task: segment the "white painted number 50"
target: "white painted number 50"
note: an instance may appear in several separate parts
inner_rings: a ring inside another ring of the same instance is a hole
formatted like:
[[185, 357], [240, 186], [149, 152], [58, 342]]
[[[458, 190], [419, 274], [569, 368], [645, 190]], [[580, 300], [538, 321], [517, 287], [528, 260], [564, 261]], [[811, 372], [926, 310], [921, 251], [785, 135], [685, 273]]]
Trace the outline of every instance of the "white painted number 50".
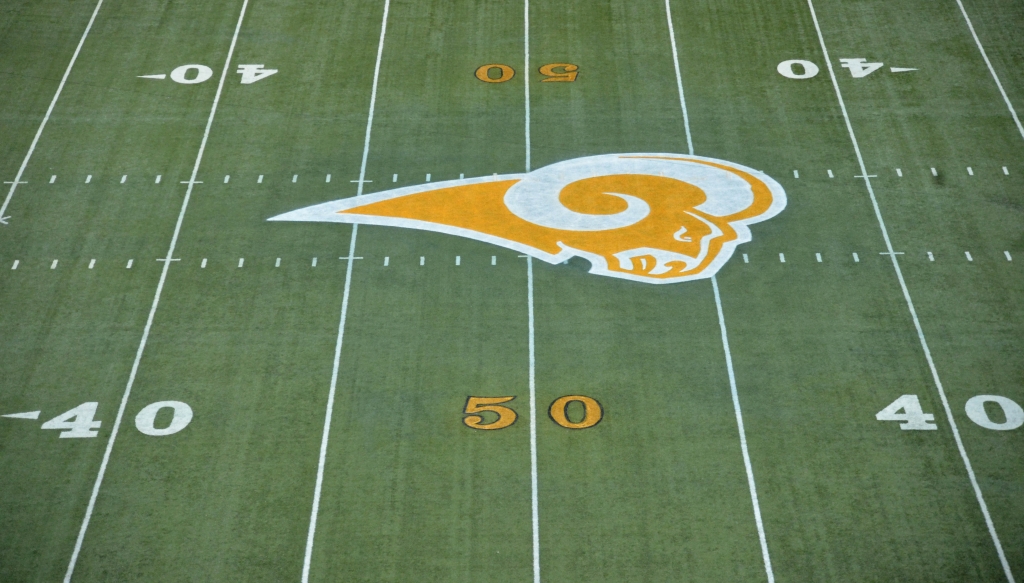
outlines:
[[[795, 59], [781, 62], [777, 67], [778, 73], [787, 78], [801, 80], [815, 77], [819, 72], [819, 67], [811, 61]], [[802, 72], [798, 72], [796, 65], [799, 65]]]
[[[151, 436], [165, 436], [174, 434], [184, 429], [191, 421], [193, 417], [193, 411], [186, 403], [175, 401], [162, 401], [153, 403], [143, 408], [137, 415], [135, 421], [137, 429], [143, 434]], [[169, 424], [160, 430], [155, 427], [156, 418], [159, 412], [165, 408], [173, 409], [173, 415]]]

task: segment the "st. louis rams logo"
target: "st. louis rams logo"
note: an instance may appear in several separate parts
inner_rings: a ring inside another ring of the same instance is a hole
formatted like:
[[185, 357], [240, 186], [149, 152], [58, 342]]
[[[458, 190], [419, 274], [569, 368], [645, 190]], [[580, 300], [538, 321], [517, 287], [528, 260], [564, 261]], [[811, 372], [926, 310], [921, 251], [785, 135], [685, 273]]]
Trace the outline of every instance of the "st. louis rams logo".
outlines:
[[524, 174], [505, 175], [425, 184], [315, 205], [273, 217], [268, 220], [352, 223], [412, 228], [466, 237], [512, 249], [555, 264], [577, 255], [591, 262], [591, 273], [649, 283], [671, 283], [711, 277], [729, 260], [737, 245], [752, 240], [748, 225], [772, 218], [786, 207], [784, 188], [764, 173], [730, 162], [702, 157], [671, 154], [613, 154], [580, 158], [561, 162]]

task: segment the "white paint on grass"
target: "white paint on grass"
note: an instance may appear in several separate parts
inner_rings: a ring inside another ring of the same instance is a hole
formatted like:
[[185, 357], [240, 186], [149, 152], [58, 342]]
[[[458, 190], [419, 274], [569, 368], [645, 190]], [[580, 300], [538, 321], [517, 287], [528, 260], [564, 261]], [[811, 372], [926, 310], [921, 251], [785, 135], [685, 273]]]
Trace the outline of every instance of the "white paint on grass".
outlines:
[[133, 265], [134, 260], [133, 259], [129, 259], [126, 265], [126, 269], [131, 269]]
[[312, 260], [311, 266], [314, 267], [318, 266], [317, 265], [317, 257], [313, 257]]
[[239, 258], [238, 264], [237, 266], [238, 268], [242, 268], [244, 265], [244, 258]]
[[927, 255], [930, 262], [934, 262], [934, 256], [932, 252], [928, 250]]
[[[983, 59], [997, 87], [1020, 134], [1024, 139], [1024, 126], [1019, 119], [1018, 115], [1005, 91], [1001, 82], [975, 30], [972, 22], [961, 0], [956, 0], [960, 10]], [[1000, 555], [1007, 576], [1012, 582], [1012, 575], [1009, 566], [1004, 557]]]
[[[939, 375], [919, 319], [900, 267], [897, 256], [894, 252], [870, 179], [865, 177], [865, 183], [877, 221], [910, 314], [924, 355], [931, 373], [935, 387], [945, 410], [946, 416], [960, 454], [1008, 583], [1014, 583], [1014, 578], [968, 455], [960, 435], [958, 427]], [[834, 72], [812, 0], [807, 0], [809, 9], [830, 75], [831, 80], [858, 163], [863, 175], [868, 175], [862, 154]], [[1024, 138], [1024, 131], [1014, 113], [1014, 118]], [[957, 1], [963, 11], [961, 0]]]
[[127, 179], [127, 175], [123, 175], [121, 178], [120, 183], [123, 184], [125, 183]]
[[326, 176], [325, 181], [326, 183], [330, 183], [331, 181], [331, 175], [329, 172]]
[[[677, 90], [684, 123], [684, 127], [687, 143], [688, 153], [693, 156], [694, 150], [683, 86], [675, 32], [671, 8], [671, 4], [670, 0], [665, 0], [666, 21], [668, 25], [670, 42], [677, 85]], [[782, 64], [780, 64], [780, 72], [782, 72]]]
[[38, 420], [41, 411], [33, 411], [31, 412], [14, 413], [10, 414], [0, 415], [0, 417], [13, 419], [17, 419]]
[[281, 258], [276, 258], [275, 265], [275, 267], [280, 267], [281, 263]]
[[91, 183], [92, 177], [92, 175], [91, 174], [86, 176], [85, 183], [87, 184]]
[[258, 176], [257, 184], [262, 184], [264, 177], [263, 173]]
[[749, 259], [748, 254], [744, 253], [743, 255], [742, 253], [743, 262], [746, 263], [744, 264], [749, 263]]
[[1012, 261], [1012, 257], [1009, 251], [1004, 251], [1004, 254], [1007, 260], [1008, 261]]
[[795, 178], [799, 178], [799, 171], [797, 170], [793, 170], [794, 179]]
[[974, 172], [972, 168], [973, 167], [967, 167], [967, 171], [970, 176], [974, 176]]
[[965, 256], [967, 260], [967, 261], [972, 262], [973, 260], [973, 258], [970, 252], [969, 251], [965, 251]]
[[820, 252], [819, 253], [815, 253], [816, 261], [819, 263], [823, 262], [822, 261], [822, 256]]
[[1002, 168], [1004, 175], [1009, 175], [1008, 168], [1005, 166], [1002, 167]]
[[830, 169], [827, 170], [827, 171], [829, 178], [834, 178], [834, 174], [832, 170]]
[[96, 263], [96, 259], [94, 257], [92, 260], [91, 258], [89, 265], [88, 264], [88, 269], [92, 269], [94, 268]]
[[426, 175], [426, 182], [431, 182], [431, 175], [432, 174], [428, 173]]
[[296, 183], [297, 181], [298, 175], [296, 174], [294, 174], [292, 178], [292, 183]]
[[[1024, 411], [1019, 404], [1005, 397], [994, 395], [978, 395], [968, 400], [965, 406], [966, 415], [976, 424], [986, 429], [1000, 431], [1007, 431], [1016, 429], [1024, 425]], [[993, 421], [986, 410], [985, 403], [994, 403], [1002, 409], [1003, 421]]]
[[[98, 0], [84, 31], [66, 68], [55, 93], [31, 142], [28, 150], [21, 163], [5, 199], [0, 207], [0, 223], [5, 224], [5, 213], [14, 195], [18, 185], [23, 183], [22, 178], [30, 160], [60, 96], [95, 21], [104, 0]], [[55, 174], [51, 179], [52, 184], [55, 179]]]
[[[353, 225], [351, 234], [342, 303], [327, 402], [309, 525], [301, 579], [302, 583], [308, 583], [325, 468], [340, 362], [352, 280], [358, 229], [358, 225]], [[361, 196], [363, 192], [366, 168], [369, 151], [382, 56], [384, 48], [390, 4], [390, 0], [384, 0], [382, 21], [374, 69], [369, 109], [364, 138], [364, 146], [361, 160], [359, 181], [357, 187], [357, 196]]]
[[389, 256], [385, 256], [383, 264], [385, 267], [389, 266]]
[[902, 171], [900, 168], [896, 168], [896, 173], [898, 177], [902, 177], [903, 176]]
[[393, 174], [392, 181], [393, 183], [397, 182], [398, 177], [397, 173], [395, 174]]
[[12, 270], [16, 270], [17, 269], [20, 262], [20, 260], [14, 260], [14, 261], [11, 268]]
[[425, 258], [424, 256], [420, 256], [419, 263], [420, 266], [424, 266], [425, 264]]
[[205, 269], [207, 266], [207, 258], [203, 258], [201, 262], [201, 268]]
[[930, 170], [933, 177], [937, 177], [938, 175], [937, 171], [935, 167], [931, 167]]
[[854, 262], [859, 263], [859, 257], [858, 253], [854, 252], [852, 255]]
[[[184, 219], [222, 93], [225, 81], [234, 52], [249, 0], [242, 0], [242, 5], [202, 138], [182, 204], [163, 265], [151, 306], [143, 332], [101, 462], [74, 548], [64, 579], [64, 583], [70, 583], [104, 478], [138, 371], [155, 317]], [[129, 269], [133, 263], [131, 259], [128, 264]]]
[[[177, 401], [160, 401], [148, 405], [139, 411], [135, 419], [136, 428], [145, 435], [159, 437], [171, 435], [179, 432], [189, 425], [193, 418], [193, 411], [190, 406], [183, 402]], [[158, 414], [165, 409], [171, 409], [172, 415], [171, 419], [167, 426], [162, 428], [156, 428], [155, 424]]]
[[779, 253], [779, 259], [780, 263], [784, 263], [786, 262], [785, 257], [783, 253]]
[[56, 259], [54, 259], [51, 264], [50, 270], [51, 268], [51, 270], [56, 269], [56, 268], [58, 264], [58, 260]]
[[160, 184], [162, 180], [162, 175], [156, 175], [155, 180], [155, 184]]
[[461, 264], [461, 256], [456, 256], [455, 260], [455, 264], [456, 266], [460, 266]]
[[224, 184], [228, 184], [230, 180], [230, 175], [225, 175], [223, 180]]
[[492, 254], [491, 261], [491, 265], [494, 266], [496, 265], [496, 256], [493, 256]]

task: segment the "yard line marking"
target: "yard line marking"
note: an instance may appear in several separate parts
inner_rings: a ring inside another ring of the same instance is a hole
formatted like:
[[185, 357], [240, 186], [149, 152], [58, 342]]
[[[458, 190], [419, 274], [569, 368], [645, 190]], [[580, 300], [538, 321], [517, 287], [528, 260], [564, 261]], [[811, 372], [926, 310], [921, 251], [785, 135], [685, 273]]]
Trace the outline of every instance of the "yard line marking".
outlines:
[[1012, 261], [1012, 257], [1009, 251], [1004, 251], [1004, 254], [1007, 260], [1008, 261]]
[[155, 184], [160, 184], [162, 179], [162, 175], [156, 175], [155, 182]]
[[970, 252], [969, 251], [965, 251], [965, 254], [967, 261], [972, 262], [973, 262], [973, 258]]
[[[5, 213], [25, 172], [26, 167], [30, 160], [53, 111], [80, 53], [83, 46], [92, 28], [104, 0], [98, 0], [85, 29], [67, 66], [56, 91], [30, 144], [28, 151], [23, 159], [15, 178], [4, 201], [0, 207], [0, 224], [6, 224]], [[50, 180], [52, 184], [55, 177]]]
[[126, 265], [126, 269], [131, 269], [133, 265], [134, 260], [133, 259], [129, 259]]
[[91, 259], [89, 264], [88, 267], [89, 269], [93, 269], [95, 265], [96, 261], [96, 259], [94, 258], [92, 259]]
[[728, 340], [726, 324], [716, 276], [711, 277], [721, 334], [735, 416], [737, 423], [746, 474], [756, 522], [768, 583], [774, 583], [774, 576], [767, 544], [765, 531], [759, 505], [757, 490], [746, 438], [745, 429], [732, 360], [731, 352]]
[[[732, 397], [746, 473], [766, 576], [768, 583], [774, 583], [774, 575], [758, 499], [755, 480], [746, 440], [745, 430], [728, 340], [727, 330], [716, 277], [712, 276], [712, 284], [720, 327], [721, 338], [724, 352]], [[688, 114], [682, 90], [682, 82], [671, 15], [670, 0], [665, 0], [666, 16], [668, 22], [680, 100], [686, 131], [689, 154], [694, 156], [694, 152], [689, 127]], [[744, 252], [743, 257], [744, 263], [748, 263], [748, 256]], [[784, 261], [784, 257], [780, 252], [780, 260]]]
[[[537, 455], [536, 411], [535, 394], [536, 380], [535, 367], [534, 291], [532, 258], [527, 255], [527, 288], [529, 348], [530, 433], [531, 489], [532, 556], [533, 562], [533, 583], [541, 583], [539, 505], [539, 485]], [[525, 170], [528, 174], [531, 170], [531, 153], [532, 149], [531, 132], [530, 74], [524, 74], [524, 126]], [[530, 7], [529, 0], [524, 0], [523, 8], [524, 28], [523, 42], [524, 72], [530, 72]]]
[[[122, 398], [108, 440], [82, 523], [75, 544], [64, 579], [64, 583], [70, 583], [90, 521], [127, 405], [155, 317], [170, 266], [172, 261], [164, 261], [153, 300]], [[221, 96], [249, 0], [242, 0], [242, 6], [221, 74], [217, 89], [191, 175], [168, 249], [166, 259], [172, 259], [189, 202]], [[129, 260], [127, 267], [131, 268], [133, 260]]]
[[491, 259], [491, 264], [492, 266], [496, 265], [496, 256], [492, 256]]
[[242, 268], [244, 265], [244, 258], [239, 258], [238, 264], [237, 266], [238, 268]]
[[[51, 184], [55, 183], [57, 177], [56, 175], [52, 175], [49, 181], [50, 185]], [[1005, 172], [1005, 168], [1004, 166], [1004, 170]]]
[[820, 263], [822, 262], [822, 257], [820, 251], [819, 253], [815, 253], [816, 259], [817, 262]]
[[875, 178], [878, 176], [876, 175], [856, 175], [853, 177], [858, 178], [866, 178], [864, 179], [871, 178]]
[[383, 266], [387, 267], [389, 264], [389, 256], [385, 256]]
[[258, 177], [257, 183], [260, 184], [263, 182], [264, 176], [263, 174], [260, 174]]
[[932, 252], [928, 250], [927, 255], [930, 262], [934, 262], [934, 256]]
[[325, 182], [328, 183], [332, 182], [331, 181], [331, 175], [329, 172], [326, 176]]
[[687, 143], [688, 151], [692, 155], [694, 150], [690, 128], [688, 114], [683, 87], [674, 27], [671, 10], [670, 0], [665, 0], [666, 19], [668, 24], [669, 34], [677, 85], [678, 94], [683, 117], [684, 127]]
[[896, 168], [896, 172], [898, 177], [902, 177], [903, 176], [902, 172], [900, 168]]
[[14, 260], [13, 264], [11, 268], [12, 270], [16, 270], [20, 262], [20, 260]]
[[938, 175], [936, 168], [932, 167], [930, 169], [933, 177], [937, 177]]
[[[957, 424], [933, 359], [908, 288], [902, 274], [897, 256], [893, 254], [890, 258], [918, 336], [920, 344], [942, 403], [957, 446], [994, 545], [1008, 583], [1015, 583], [1011, 570], [969, 458], [959, 432]], [[862, 173], [867, 175], [866, 166], [846, 108], [821, 30], [813, 4], [813, 0], [807, 0], [808, 5], [835, 93]], [[865, 183], [887, 250], [892, 253], [893, 249], [870, 179], [865, 179]], [[957, 0], [962, 10], [964, 6]], [[1024, 138], [1024, 128], [1020, 129]]]
[[786, 262], [785, 257], [783, 253], [779, 253], [779, 257], [780, 263], [784, 263]]
[[207, 265], [207, 258], [203, 258], [201, 262], [201, 268], [205, 269]]
[[187, 181], [180, 181], [180, 184], [185, 184], [189, 185], [194, 184], [203, 184], [203, 182], [201, 181], [196, 181], [193, 179], [191, 179]]
[[58, 264], [58, 260], [56, 259], [54, 259], [51, 264], [50, 270], [51, 268], [51, 270], [56, 269], [56, 268]]
[[125, 183], [127, 179], [127, 175], [123, 175], [120, 181], [121, 184], [123, 184]]
[[859, 263], [859, 257], [858, 253], [855, 252], [852, 254], [854, 262]]
[[317, 265], [317, 257], [313, 257], [312, 260], [312, 267], [316, 267]]
[[[358, 225], [353, 224], [351, 233], [343, 296], [334, 356], [333, 365], [318, 462], [318, 466], [303, 565], [301, 583], [308, 583], [317, 521], [322, 489], [337, 383], [351, 288], [358, 229]], [[365, 182], [365, 174], [369, 151], [378, 85], [390, 5], [390, 0], [384, 0], [383, 13], [375, 63], [359, 178], [356, 197], [362, 195]]]
[[280, 267], [281, 262], [281, 258], [276, 258], [275, 265], [275, 267]]
[[970, 176], [973, 176], [974, 174], [972, 167], [967, 167], [967, 171]]
[[456, 256], [455, 260], [455, 264], [456, 266], [460, 266], [461, 264], [461, 256]]
[[180, 258], [160, 258], [156, 259], [157, 262], [174, 261], [180, 261]]
[[[961, 0], [956, 0], [960, 10], [964, 18], [973, 38], [1002, 97], [1012, 117], [1020, 134], [1024, 139], [1024, 128], [995, 70], [973, 26], [973, 24]], [[1008, 577], [1012, 582], [1012, 577], [1008, 563], [1004, 561], [1004, 569]]]
[[420, 266], [424, 266], [425, 262], [425, 258], [424, 256], [420, 256], [420, 260], [419, 264]]
[[745, 252], [744, 254], [742, 254], [744, 264], [745, 263], [749, 263], [749, 259], [747, 254]]
[[834, 175], [832, 170], [830, 169], [827, 170], [829, 178], [834, 178]]
[[85, 184], [87, 184], [91, 183], [92, 178], [92, 174], [88, 174], [85, 180]]

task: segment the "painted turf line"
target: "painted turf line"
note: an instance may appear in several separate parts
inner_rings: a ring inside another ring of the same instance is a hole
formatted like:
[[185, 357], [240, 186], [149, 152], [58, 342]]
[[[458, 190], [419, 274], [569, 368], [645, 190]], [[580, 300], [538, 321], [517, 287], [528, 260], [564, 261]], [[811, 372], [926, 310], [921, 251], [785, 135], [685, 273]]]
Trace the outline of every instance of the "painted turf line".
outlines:
[[[354, 224], [352, 228], [338, 331], [333, 361], [332, 373], [327, 402], [312, 506], [308, 531], [301, 579], [302, 583], [308, 583], [323, 483], [338, 376], [350, 295], [357, 237], [358, 225]], [[378, 84], [390, 5], [390, 0], [385, 0], [372, 84], [371, 94], [356, 196], [362, 196], [364, 187], [366, 168], [371, 138]]]
[[887, 251], [893, 266], [925, 357], [964, 465], [1008, 582], [1015, 583], [1014, 578], [963, 442], [936, 367], [910, 294], [902, 273], [896, 254], [893, 249], [866, 167], [830, 58], [813, 4], [813, 0], [807, 0], [808, 5], [831, 80], [858, 162]]
[[59, 84], [57, 89], [34, 136], [27, 153], [22, 162], [5, 199], [0, 208], [0, 224], [6, 224], [5, 213], [14, 195], [18, 185], [23, 183], [22, 179], [25, 170], [30, 160], [67, 81], [100, 10], [103, 0], [98, 0], [94, 10]]
[[973, 24], [961, 0], [956, 0], [958, 6], [963, 16], [972, 36], [1003, 99], [1013, 119], [1020, 134], [1024, 139], [1024, 128], [1008, 96], [1005, 91], [1001, 82], [973, 26]]
[[[539, 486], [537, 454], [535, 349], [534, 290], [532, 257], [526, 256], [527, 265], [529, 353], [530, 435], [531, 477], [531, 503], [533, 582], [541, 583], [539, 517]], [[531, 171], [531, 152], [532, 146], [530, 129], [531, 123], [530, 116], [531, 110], [529, 74], [523, 76], [525, 89], [525, 120], [525, 169], [527, 173]], [[530, 7], [529, 0], [524, 0], [524, 71], [530, 72]]]
[[70, 582], [95, 505], [134, 383], [159, 304], [185, 215], [196, 180], [197, 175], [205, 150], [242, 25], [249, 0], [243, 0], [240, 12], [222, 71], [216, 92], [181, 208], [176, 222], [171, 240], [142, 336], [108, 441], [80, 530], [77, 538], [72, 556], [64, 579], [65, 583]]
[[[761, 514], [753, 469], [746, 437], [741, 408], [727, 333], [725, 318], [716, 277], [711, 278], [720, 328], [721, 338], [726, 361], [726, 365], [745, 469], [765, 571], [768, 583], [774, 583], [774, 574], [767, 543], [765, 530]], [[689, 119], [684, 94], [671, 11], [670, 0], [665, 0], [665, 7], [670, 36], [674, 66], [677, 78], [677, 84], [683, 116], [689, 154], [694, 155], [693, 143], [689, 127]], [[744, 263], [748, 262], [747, 254], [743, 254]]]

